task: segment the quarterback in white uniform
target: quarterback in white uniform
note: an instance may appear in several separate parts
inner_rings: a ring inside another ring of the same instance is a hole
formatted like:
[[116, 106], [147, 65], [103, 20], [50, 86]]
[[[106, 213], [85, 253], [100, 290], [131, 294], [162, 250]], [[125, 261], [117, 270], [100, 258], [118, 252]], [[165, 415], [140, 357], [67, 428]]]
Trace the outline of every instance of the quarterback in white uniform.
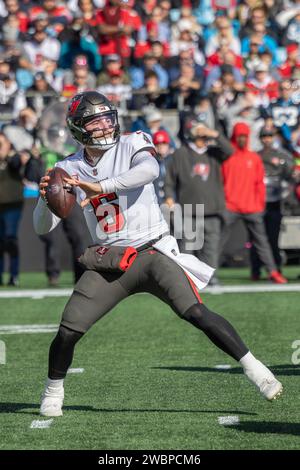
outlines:
[[[169, 256], [155, 248], [169, 236], [168, 227], [160, 211], [152, 183], [160, 171], [155, 156], [155, 150], [150, 136], [142, 132], [120, 135], [117, 111], [107, 98], [99, 93], [91, 91], [78, 94], [71, 100], [67, 116], [67, 123], [72, 136], [84, 147], [75, 154], [58, 163], [71, 176], [64, 181], [76, 188], [77, 201], [82, 207], [94, 243], [106, 250], [115, 251], [127, 247], [136, 252], [136, 257], [130, 267], [122, 272], [88, 268], [77, 283], [63, 313], [59, 330], [50, 347], [48, 377], [42, 399], [40, 412], [44, 416], [61, 416], [64, 396], [64, 379], [72, 362], [75, 345], [94, 323], [100, 319], [118, 303], [128, 296], [140, 292], [149, 292], [168, 304], [179, 317], [204, 332], [214, 344], [241, 364], [248, 379], [257, 386], [262, 395], [270, 401], [282, 393], [282, 385], [267, 367], [253, 356], [231, 324], [224, 318], [208, 309], [203, 303], [192, 280], [175, 260], [176, 256]], [[45, 174], [40, 183], [40, 197], [34, 212], [34, 225], [37, 233], [42, 234], [50, 231], [61, 221], [48, 209], [45, 197], [49, 176]]]

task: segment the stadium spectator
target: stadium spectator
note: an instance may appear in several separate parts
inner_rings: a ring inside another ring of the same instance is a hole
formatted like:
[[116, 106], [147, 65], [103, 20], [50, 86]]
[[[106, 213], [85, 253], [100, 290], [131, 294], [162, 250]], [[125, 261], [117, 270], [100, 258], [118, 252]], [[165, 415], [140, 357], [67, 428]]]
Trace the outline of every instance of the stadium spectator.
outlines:
[[91, 27], [83, 21], [82, 15], [78, 14], [73, 19], [70, 25], [63, 30], [58, 37], [61, 44], [61, 47], [59, 59], [59, 66], [63, 69], [71, 69], [75, 59], [79, 55], [83, 55], [87, 57], [89, 68], [92, 72], [96, 74], [100, 71], [102, 60], [98, 50], [98, 45], [92, 34], [93, 31]]
[[142, 88], [145, 84], [145, 75], [149, 72], [153, 71], [157, 75], [159, 87], [162, 89], [166, 89], [168, 86], [168, 73], [164, 68], [159, 62], [158, 58], [154, 55], [151, 50], [144, 54], [142, 64], [139, 66], [133, 66], [129, 69], [133, 89], [138, 89]]
[[[283, 196], [283, 191], [284, 187], [291, 178], [293, 173], [294, 163], [292, 155], [285, 151], [274, 148], [274, 141], [275, 129], [267, 128], [263, 128], [260, 132], [260, 139], [263, 146], [259, 153], [264, 165], [265, 173], [266, 195], [266, 208], [263, 217], [266, 233], [276, 265], [277, 271], [281, 272], [281, 266], [282, 262], [278, 244], [282, 215], [281, 204]], [[251, 250], [251, 263], [252, 279], [256, 280], [260, 279], [260, 275], [261, 263], [254, 245]]]
[[266, 190], [264, 180], [264, 167], [261, 159], [259, 155], [249, 149], [249, 141], [250, 131], [249, 126], [243, 123], [237, 123], [234, 127], [232, 137], [232, 144], [235, 150], [228, 160], [223, 163], [222, 168], [226, 205], [225, 219], [226, 225], [222, 237], [222, 246], [224, 246], [230, 233], [232, 225], [238, 220], [242, 220], [245, 224], [250, 234], [250, 238], [257, 251], [260, 261], [265, 267], [269, 275], [269, 279], [276, 283], [286, 283], [287, 281], [277, 270], [276, 266], [266, 234], [263, 222], [263, 211], [265, 210], [266, 194]]
[[97, 27], [97, 20], [95, 14], [95, 7], [93, 1], [94, 0], [78, 0], [78, 6], [79, 10], [82, 14], [82, 18], [83, 22], [93, 27]]
[[211, 67], [206, 79], [205, 84], [205, 90], [208, 91], [211, 89], [215, 81], [222, 80], [222, 75], [227, 75], [227, 79], [229, 73], [232, 78], [236, 84], [240, 84], [244, 82], [243, 76], [239, 68], [232, 64], [230, 58], [225, 56], [223, 63], [215, 66]]
[[163, 43], [167, 43], [171, 41], [171, 30], [169, 21], [168, 17], [170, 13], [162, 9], [161, 4], [155, 7], [151, 13], [149, 17], [147, 22], [141, 28], [139, 32], [139, 41], [145, 42], [149, 38], [148, 34], [150, 30], [156, 32], [156, 40], [157, 40]]
[[[166, 202], [171, 209], [174, 205], [174, 192], [176, 196], [176, 201], [181, 205], [185, 220], [181, 243], [181, 251], [193, 253], [201, 260], [217, 269], [219, 262], [219, 252], [222, 218], [225, 207], [223, 187], [220, 168], [221, 162], [231, 155], [232, 149], [230, 143], [219, 131], [210, 129], [200, 123], [193, 121], [186, 121], [186, 143], [173, 153], [172, 158], [167, 170], [165, 186]], [[204, 220], [196, 219], [199, 214], [196, 207], [200, 204], [204, 205]], [[201, 229], [204, 235], [203, 246], [198, 245], [194, 250], [195, 242], [201, 236]], [[211, 284], [217, 284], [218, 280], [216, 276], [212, 279]], [[200, 233], [194, 233], [195, 229]]]
[[132, 132], [141, 131], [145, 132], [153, 136], [156, 132], [161, 131], [166, 131], [170, 138], [170, 145], [172, 149], [177, 148], [174, 140], [171, 136], [170, 130], [166, 128], [162, 122], [163, 120], [163, 116], [162, 112], [153, 105], [149, 105], [144, 107], [142, 116], [140, 116], [132, 123], [131, 130]]
[[178, 79], [180, 75], [181, 65], [189, 65], [193, 67], [195, 72], [195, 75], [198, 79], [202, 87], [204, 78], [204, 68], [198, 64], [195, 63], [194, 58], [194, 54], [192, 49], [189, 49], [180, 51], [178, 57], [173, 57], [170, 64], [168, 68], [169, 77], [171, 82], [172, 82]]
[[37, 123], [37, 118], [34, 112], [28, 109], [24, 110], [19, 113], [18, 119], [11, 122], [3, 127], [3, 133], [11, 143], [15, 151], [19, 152], [24, 151], [30, 152], [33, 147], [34, 143], [34, 138], [32, 134], [35, 127]]
[[[143, 40], [138, 39], [135, 47], [133, 55], [136, 60], [141, 59], [148, 53], [152, 51], [153, 44], [158, 40], [158, 24], [154, 22], [149, 22], [147, 28], [147, 37]], [[163, 50], [163, 55], [167, 57], [170, 55], [170, 47], [168, 42], [159, 41], [161, 43]]]
[[267, 49], [272, 55], [272, 60], [275, 65], [278, 65], [279, 60], [278, 55], [278, 45], [275, 39], [267, 33], [267, 29], [264, 23], [259, 23], [253, 26], [253, 31], [251, 35], [246, 37], [242, 40], [242, 52], [241, 50], [243, 56], [247, 56], [250, 51], [250, 47], [252, 36], [254, 34], [257, 40], [260, 44], [260, 48], [259, 52], [262, 52], [262, 50]]
[[98, 91], [106, 96], [115, 106], [120, 107], [124, 109], [128, 109], [128, 104], [132, 97], [132, 89], [130, 85], [125, 83], [125, 75], [124, 70], [120, 69], [110, 73], [109, 82], [98, 87], [97, 90]]
[[5, 0], [5, 4], [6, 16], [4, 17], [0, 17], [0, 30], [4, 26], [2, 25], [7, 24], [7, 20], [9, 16], [15, 16], [17, 19], [17, 23], [19, 32], [23, 33], [27, 32], [29, 20], [28, 21], [28, 16], [21, 8], [21, 4], [22, 3], [17, 0]]
[[238, 82], [236, 81], [234, 76], [233, 67], [228, 65], [222, 65], [221, 70], [221, 76], [220, 80], [215, 80], [212, 84], [211, 88], [207, 90], [210, 94], [213, 105], [217, 112], [218, 116], [222, 119], [222, 115], [227, 109], [229, 107], [236, 103], [240, 96], [244, 91], [244, 83]]
[[224, 40], [230, 44], [230, 48], [233, 53], [238, 57], [241, 53], [241, 46], [240, 39], [235, 34], [231, 23], [229, 18], [225, 16], [220, 16], [216, 18], [216, 30], [210, 36], [205, 46], [205, 52], [206, 56], [210, 56], [215, 53], [218, 49], [220, 45]]
[[181, 109], [186, 106], [192, 107], [195, 99], [199, 94], [201, 88], [201, 84], [197, 78], [195, 74], [195, 70], [193, 66], [189, 64], [183, 63], [180, 66], [180, 76], [169, 85], [172, 91], [173, 107], [177, 107]]
[[200, 49], [198, 44], [199, 40], [198, 36], [192, 33], [191, 29], [192, 25], [189, 20], [182, 19], [178, 22], [179, 36], [173, 40], [170, 46], [170, 56], [174, 57], [178, 56], [181, 51], [186, 50], [193, 50], [193, 55], [194, 61], [201, 66], [203, 66], [205, 62], [205, 58], [203, 53]]
[[300, 49], [298, 44], [294, 43], [291, 44], [290, 44], [286, 47], [286, 51], [287, 57], [285, 62], [279, 66], [278, 70], [282, 78], [291, 78], [294, 71], [299, 70], [300, 68], [300, 58], [299, 53]]
[[238, 70], [242, 69], [243, 65], [243, 61], [241, 56], [234, 53], [231, 49], [231, 45], [229, 40], [224, 38], [225, 39], [221, 39], [217, 49], [213, 54], [207, 56], [207, 67], [209, 71], [212, 67], [219, 66], [226, 64], [232, 65]]
[[43, 111], [57, 96], [56, 92], [50, 85], [46, 79], [45, 73], [41, 72], [35, 73], [33, 85], [27, 90], [26, 100], [26, 106], [24, 102], [24, 108], [29, 108], [34, 111], [38, 119], [41, 115]]
[[63, 3], [65, 2], [59, 2], [56, 0], [43, 0], [42, 5], [33, 6], [29, 11], [29, 15], [30, 21], [35, 21], [37, 17], [39, 17], [42, 15], [47, 15], [49, 22], [55, 33], [59, 33], [63, 28], [67, 24], [71, 21], [72, 17], [70, 12], [68, 8]]
[[159, 80], [158, 76], [155, 71], [150, 70], [145, 73], [145, 83], [143, 87], [135, 90], [130, 107], [133, 109], [138, 110], [146, 106], [151, 105], [161, 109], [169, 107], [169, 97], [168, 90], [160, 88]]
[[24, 169], [30, 157], [27, 153], [22, 152], [18, 155], [5, 135], [1, 132], [0, 137], [0, 285], [3, 285], [4, 281], [3, 277], [5, 268], [4, 263], [4, 255], [6, 252], [9, 256], [9, 286], [19, 286], [19, 259], [18, 230], [19, 224], [22, 213], [23, 199], [23, 187], [22, 178], [24, 174]]
[[281, 132], [282, 137], [284, 138], [288, 147], [290, 144], [292, 131], [298, 127], [300, 116], [299, 99], [294, 94], [296, 91], [291, 80], [285, 79], [279, 84], [279, 94], [278, 99], [270, 103], [270, 105], [266, 111], [267, 115], [273, 119], [274, 124]]
[[166, 198], [165, 191], [165, 185], [166, 169], [172, 158], [172, 150], [170, 146], [171, 140], [169, 134], [165, 130], [161, 130], [153, 133], [153, 142], [155, 146], [157, 153], [157, 159], [159, 166], [159, 174], [158, 178], [154, 182], [154, 186], [159, 205], [163, 204]]
[[97, 78], [97, 86], [105, 85], [110, 82], [110, 77], [115, 74], [122, 70], [123, 72], [124, 81], [127, 85], [132, 84], [129, 74], [126, 69], [122, 65], [121, 57], [115, 54], [111, 54], [105, 58], [104, 66], [101, 71]]
[[255, 68], [254, 73], [254, 77], [249, 79], [246, 83], [246, 87], [256, 98], [254, 105], [258, 107], [261, 106], [265, 108], [269, 106], [270, 102], [278, 97], [278, 85], [277, 81], [273, 79], [269, 72], [267, 64], [260, 62]]
[[49, 23], [47, 15], [43, 14], [39, 14], [34, 21], [34, 28], [32, 32], [29, 36], [29, 39], [24, 42], [24, 49], [27, 56], [31, 64], [34, 71], [38, 71], [41, 70], [42, 60], [44, 56], [50, 57], [56, 61], [60, 58], [59, 57], [61, 46], [59, 41], [55, 38], [51, 37], [47, 29]]
[[261, 115], [260, 109], [255, 106], [255, 96], [249, 92], [240, 95], [235, 102], [219, 110], [218, 115], [219, 118], [222, 122], [226, 130], [226, 135], [232, 135], [233, 128], [237, 122], [242, 122], [248, 125], [251, 130], [251, 133], [249, 137], [249, 145], [252, 150], [257, 151], [261, 146], [259, 137], [259, 133], [265, 122]]
[[99, 47], [99, 51], [102, 56], [117, 54], [121, 57], [124, 64], [129, 62], [129, 60], [133, 46], [133, 34], [139, 31], [141, 24], [140, 19], [138, 15], [132, 15], [129, 9], [124, 8], [119, 0], [108, 0], [104, 8], [97, 12], [96, 18], [97, 20], [97, 25], [100, 36]]
[[63, 77], [63, 83], [64, 85], [68, 84], [72, 84], [74, 81], [75, 75], [78, 70], [83, 70], [88, 72], [88, 74], [87, 85], [89, 89], [94, 89], [96, 86], [96, 77], [94, 73], [90, 71], [87, 57], [84, 55], [79, 55], [75, 56], [73, 64], [72, 69], [68, 69], [64, 72]]
[[[266, 28], [266, 31], [269, 37], [277, 38], [279, 34], [279, 27], [272, 13], [267, 16], [266, 5], [262, 6], [254, 6], [254, 8], [248, 8], [248, 11], [244, 11], [240, 18], [241, 18], [242, 26], [240, 34], [242, 38], [246, 38], [250, 36], [262, 26], [262, 27]], [[274, 8], [277, 5], [273, 5], [269, 7], [274, 14]], [[272, 0], [274, 4], [280, 2]], [[266, 46], [270, 44], [268, 39], [267, 41]], [[242, 6], [245, 7], [245, 5]]]
[[299, 47], [300, 43], [300, 12], [299, 8], [297, 12], [296, 10], [293, 17], [289, 22], [285, 32], [286, 43], [288, 40], [290, 43], [294, 43], [294, 42], [298, 44]]

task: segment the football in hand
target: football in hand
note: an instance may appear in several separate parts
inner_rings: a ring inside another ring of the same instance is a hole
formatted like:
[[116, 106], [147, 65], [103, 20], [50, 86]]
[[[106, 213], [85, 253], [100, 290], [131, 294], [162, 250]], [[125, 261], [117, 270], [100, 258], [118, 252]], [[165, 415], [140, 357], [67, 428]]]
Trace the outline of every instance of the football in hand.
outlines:
[[64, 178], [70, 178], [69, 174], [64, 170], [62, 168], [56, 167], [47, 175], [50, 177], [46, 191], [46, 196], [47, 204], [50, 210], [58, 217], [63, 219], [67, 217], [70, 213], [76, 202], [76, 196], [74, 188], [70, 185], [64, 181]]

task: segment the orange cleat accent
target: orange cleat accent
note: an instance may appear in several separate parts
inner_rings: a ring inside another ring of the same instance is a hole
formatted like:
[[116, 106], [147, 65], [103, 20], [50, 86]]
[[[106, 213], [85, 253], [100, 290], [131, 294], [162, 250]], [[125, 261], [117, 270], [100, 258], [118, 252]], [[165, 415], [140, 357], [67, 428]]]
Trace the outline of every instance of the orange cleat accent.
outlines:
[[272, 271], [269, 276], [269, 279], [273, 282], [279, 284], [284, 284], [288, 282], [288, 280], [278, 271]]

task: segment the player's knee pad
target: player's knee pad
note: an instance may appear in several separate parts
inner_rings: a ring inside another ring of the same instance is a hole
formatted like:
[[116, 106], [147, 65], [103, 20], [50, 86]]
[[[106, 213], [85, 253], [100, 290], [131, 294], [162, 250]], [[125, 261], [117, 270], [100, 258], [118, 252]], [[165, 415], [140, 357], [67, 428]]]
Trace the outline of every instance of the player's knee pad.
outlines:
[[15, 257], [16, 257], [19, 255], [18, 242], [17, 238], [13, 237], [10, 237], [6, 239], [5, 246], [6, 251], [8, 252], [10, 256]]
[[60, 342], [61, 347], [65, 347], [67, 348], [71, 346], [74, 346], [80, 339], [83, 335], [83, 333], [70, 329], [62, 325], [60, 325], [57, 335], [56, 340]]
[[204, 304], [203, 304], [198, 303], [193, 305], [184, 313], [183, 318], [184, 319], [195, 326], [203, 330], [209, 329], [211, 325], [214, 320], [214, 316], [215, 314], [208, 309]]

